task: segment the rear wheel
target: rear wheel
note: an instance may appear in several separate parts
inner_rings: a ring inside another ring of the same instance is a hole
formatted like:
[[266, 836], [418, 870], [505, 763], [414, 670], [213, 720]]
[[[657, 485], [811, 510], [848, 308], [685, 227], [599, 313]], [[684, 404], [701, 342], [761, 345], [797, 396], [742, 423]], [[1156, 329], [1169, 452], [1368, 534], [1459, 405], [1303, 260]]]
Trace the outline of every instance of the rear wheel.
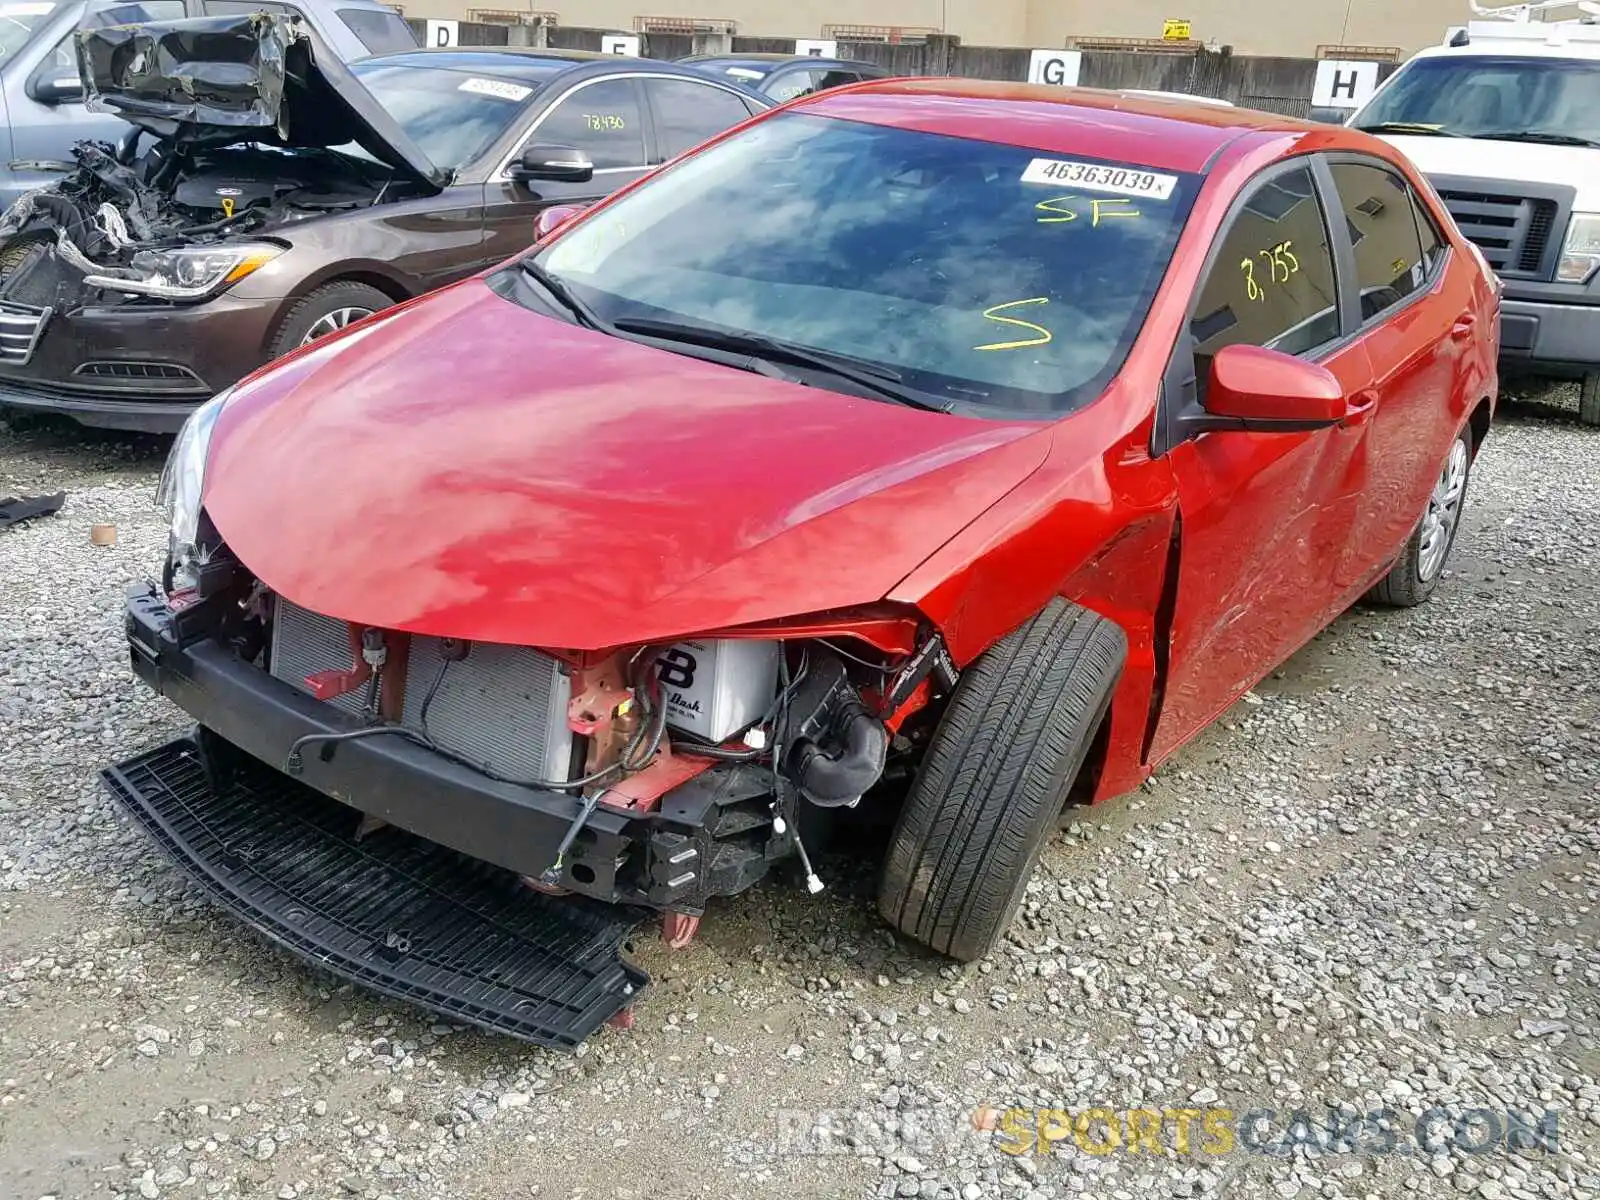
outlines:
[[366, 284], [348, 280], [334, 282], [315, 289], [295, 303], [284, 319], [270, 346], [270, 354], [273, 359], [334, 332], [395, 303], [388, 295]]
[[891, 840], [879, 893], [879, 911], [897, 929], [939, 951], [965, 962], [981, 958], [995, 946], [1010, 925], [1039, 854], [1056, 822], [1104, 717], [1128, 651], [1125, 634], [1111, 621], [1057, 598], [1029, 622], [1000, 641], [965, 670], [932, 739]]
[[1579, 414], [1581, 423], [1591, 426], [1600, 426], [1600, 370], [1586, 374], [1580, 382], [1579, 403]]
[[1369, 593], [1369, 599], [1377, 603], [1398, 607], [1418, 606], [1429, 598], [1437, 585], [1459, 529], [1470, 474], [1471, 458], [1471, 430], [1463, 428], [1451, 448], [1445, 464], [1429, 497], [1424, 515], [1389, 572]]

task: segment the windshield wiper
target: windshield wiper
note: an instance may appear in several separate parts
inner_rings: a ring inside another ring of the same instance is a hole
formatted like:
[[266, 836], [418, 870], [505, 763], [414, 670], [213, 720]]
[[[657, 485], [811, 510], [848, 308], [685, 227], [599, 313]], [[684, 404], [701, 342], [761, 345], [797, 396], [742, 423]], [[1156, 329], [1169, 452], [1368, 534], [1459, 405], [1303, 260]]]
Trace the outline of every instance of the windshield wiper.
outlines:
[[602, 318], [586, 303], [577, 297], [565, 282], [542, 267], [530, 257], [518, 260], [518, 265], [524, 275], [530, 278], [545, 292], [570, 313], [577, 322], [585, 327], [606, 332], [612, 332], [612, 326]]
[[1372, 133], [1388, 133], [1406, 135], [1452, 137], [1461, 137], [1465, 135], [1429, 124], [1398, 121], [1386, 121], [1367, 125], [1355, 126], [1362, 131]]
[[1600, 140], [1556, 131], [1528, 130], [1506, 130], [1475, 133], [1468, 136], [1479, 139], [1529, 142], [1556, 145], [1595, 148], [1600, 148]]
[[808, 348], [759, 335], [652, 318], [619, 318], [611, 327], [617, 331], [752, 356], [756, 358], [823, 372], [848, 381], [875, 394], [912, 407], [939, 412], [949, 412], [949, 406], [924, 399], [900, 383], [902, 376], [892, 368], [836, 354]]

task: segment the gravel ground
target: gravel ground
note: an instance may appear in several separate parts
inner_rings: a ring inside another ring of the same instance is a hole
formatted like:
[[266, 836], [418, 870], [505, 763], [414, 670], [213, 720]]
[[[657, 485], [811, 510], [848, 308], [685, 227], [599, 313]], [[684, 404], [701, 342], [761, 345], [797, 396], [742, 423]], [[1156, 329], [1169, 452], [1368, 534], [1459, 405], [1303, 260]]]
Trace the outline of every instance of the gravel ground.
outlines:
[[[1600, 434], [1562, 419], [1559, 389], [1538, 404], [1508, 405], [1479, 464], [1452, 575], [1429, 606], [1403, 614], [1356, 609], [1306, 648], [1137, 794], [1084, 813], [1048, 848], [1011, 943], [985, 963], [959, 969], [889, 937], [872, 915], [870, 869], [858, 859], [827, 860], [820, 898], [772, 885], [714, 911], [693, 948], [673, 955], [642, 930], [635, 955], [658, 978], [632, 1031], [605, 1030], [575, 1056], [547, 1053], [446, 1025], [332, 981], [257, 941], [211, 909], [100, 794], [94, 772], [181, 729], [178, 713], [131, 683], [119, 628], [122, 584], [156, 569], [162, 535], [149, 498], [165, 445], [38, 424], [0, 430], [0, 495], [69, 489], [60, 514], [0, 533], [0, 728], [6, 731], [0, 786], [0, 1197], [663, 1197], [1315, 1197], [1473, 1194], [1484, 1199], [1600, 1196], [1600, 647]], [[972, 1128], [976, 1108], [1076, 1109], [1275, 1109], [1264, 1137], [1224, 1155], [1162, 1135], [1163, 1152], [1088, 1153], [1069, 1139], [1020, 1158]], [[1410, 1143], [1411, 1118], [1434, 1108], [1557, 1111], [1558, 1147], [1438, 1151]], [[1392, 1109], [1402, 1132], [1393, 1153], [1320, 1146], [1287, 1113]], [[91, 546], [89, 524], [115, 522], [117, 546]]]

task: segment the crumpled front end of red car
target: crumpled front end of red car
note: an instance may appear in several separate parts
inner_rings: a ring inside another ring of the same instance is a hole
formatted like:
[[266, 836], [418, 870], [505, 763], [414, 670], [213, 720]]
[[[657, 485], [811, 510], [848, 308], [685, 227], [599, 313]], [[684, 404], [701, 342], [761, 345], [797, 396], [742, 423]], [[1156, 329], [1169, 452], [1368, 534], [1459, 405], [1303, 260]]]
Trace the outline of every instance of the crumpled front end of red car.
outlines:
[[410, 634], [322, 616], [273, 593], [223, 548], [170, 592], [150, 584], [129, 593], [126, 624], [136, 674], [195, 718], [195, 734], [108, 770], [110, 789], [192, 877], [249, 924], [329, 970], [460, 1019], [547, 1045], [572, 1046], [632, 1004], [647, 978], [619, 955], [623, 939], [650, 909], [665, 913], [668, 941], [684, 944], [711, 898], [739, 893], [792, 859], [810, 890], [821, 889], [799, 831], [801, 806], [849, 807], [911, 757], [928, 730], [927, 702], [954, 685], [955, 671], [939, 637], [911, 612], [884, 606], [617, 650], [577, 652]]

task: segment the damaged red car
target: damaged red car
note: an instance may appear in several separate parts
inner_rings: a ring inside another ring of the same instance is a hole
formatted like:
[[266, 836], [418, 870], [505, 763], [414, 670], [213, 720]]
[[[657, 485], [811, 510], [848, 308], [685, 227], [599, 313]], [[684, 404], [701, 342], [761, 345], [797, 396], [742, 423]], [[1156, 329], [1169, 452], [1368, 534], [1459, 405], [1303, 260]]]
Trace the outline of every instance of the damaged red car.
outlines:
[[1422, 178], [1390, 147], [1357, 132], [1250, 112], [1077, 90], [898, 79], [831, 91], [744, 124], [563, 225], [523, 258], [363, 321], [257, 373], [195, 413], [174, 446], [163, 485], [172, 525], [167, 578], [129, 593], [127, 628], [136, 673], [195, 718], [196, 734], [108, 770], [111, 789], [171, 856], [244, 921], [330, 970], [461, 1019], [550, 1045], [572, 1045], [632, 1005], [647, 981], [620, 943], [651, 912], [681, 944], [710, 903], [777, 873], [817, 890], [805, 834], [828, 809], [897, 805], [878, 900], [884, 920], [910, 938], [960, 960], [982, 957], [1003, 937], [1063, 806], [1126, 792], [1355, 600], [1417, 605], [1439, 585], [1496, 399], [1496, 283]]

